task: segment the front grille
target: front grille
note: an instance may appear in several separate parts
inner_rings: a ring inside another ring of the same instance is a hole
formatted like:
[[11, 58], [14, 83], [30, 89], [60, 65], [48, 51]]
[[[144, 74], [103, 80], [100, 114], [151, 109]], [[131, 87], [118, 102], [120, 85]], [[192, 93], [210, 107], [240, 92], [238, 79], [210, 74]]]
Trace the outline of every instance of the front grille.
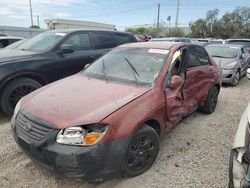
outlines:
[[52, 133], [55, 129], [49, 127], [41, 122], [36, 121], [35, 118], [32, 118], [31, 115], [23, 114], [25, 113], [20, 112], [17, 117], [15, 122], [16, 122], [15, 124], [17, 135], [27, 140], [32, 141], [40, 141], [47, 137], [48, 135]]

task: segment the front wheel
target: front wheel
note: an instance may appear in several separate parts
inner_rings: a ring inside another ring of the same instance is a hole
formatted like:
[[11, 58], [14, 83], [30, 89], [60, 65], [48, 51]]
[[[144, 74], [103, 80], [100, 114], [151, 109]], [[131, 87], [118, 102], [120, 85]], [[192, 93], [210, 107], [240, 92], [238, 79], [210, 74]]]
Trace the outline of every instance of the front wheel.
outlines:
[[160, 141], [158, 133], [151, 127], [147, 125], [145, 125], [137, 131], [132, 138], [130, 142], [124, 157], [123, 160], [123, 175], [126, 176], [132, 177], [137, 176], [143, 173], [149, 169], [155, 160], [158, 154]]
[[200, 107], [199, 109], [203, 112], [207, 114], [209, 114], [213, 113], [217, 105], [218, 99], [219, 90], [217, 90], [219, 89], [215, 86], [211, 88], [208, 93], [204, 106]]
[[237, 86], [239, 82], [240, 78], [240, 73], [239, 70], [236, 74], [234, 79], [232, 83], [232, 86]]
[[37, 82], [34, 80], [27, 78], [21, 78], [13, 81], [8, 85], [7, 85], [2, 94], [1, 99], [1, 108], [6, 115], [10, 116], [13, 114], [15, 106], [20, 99], [31, 92], [41, 87], [41, 84]]

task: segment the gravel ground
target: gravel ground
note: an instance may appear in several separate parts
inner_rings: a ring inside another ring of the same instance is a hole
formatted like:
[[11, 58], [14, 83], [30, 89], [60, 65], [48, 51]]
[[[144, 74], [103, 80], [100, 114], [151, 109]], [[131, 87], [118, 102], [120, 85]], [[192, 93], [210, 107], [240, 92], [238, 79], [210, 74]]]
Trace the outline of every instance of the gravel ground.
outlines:
[[228, 167], [229, 153], [240, 118], [250, 99], [250, 82], [244, 77], [237, 87], [223, 87], [220, 93], [218, 105], [215, 112], [210, 115], [205, 115], [199, 112], [196, 112], [186, 118], [162, 140], [160, 152], [154, 164], [147, 172], [140, 176], [128, 179], [122, 178], [112, 180], [97, 184], [90, 184], [69, 179], [60, 179], [53, 172], [34, 164], [16, 145], [10, 133], [10, 125], [9, 120], [0, 113], [0, 188], [19, 187], [61, 187], [59, 188], [74, 187], [90, 188], [93, 187], [117, 187], [122, 188], [127, 187], [131, 188], [140, 187], [213, 187], [227, 187], [228, 177]]

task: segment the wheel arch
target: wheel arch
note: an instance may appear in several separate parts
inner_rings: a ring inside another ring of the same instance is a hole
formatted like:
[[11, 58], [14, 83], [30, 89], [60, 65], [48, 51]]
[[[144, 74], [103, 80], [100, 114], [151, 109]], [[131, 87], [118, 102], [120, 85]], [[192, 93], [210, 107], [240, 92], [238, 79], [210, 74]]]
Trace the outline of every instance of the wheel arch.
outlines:
[[157, 120], [153, 119], [149, 119], [151, 120], [146, 120], [148, 121], [144, 122], [144, 126], [145, 124], [151, 127], [157, 132], [160, 137], [161, 133], [161, 128], [160, 124]]
[[17, 73], [7, 77], [7, 79], [6, 77], [0, 86], [0, 91], [4, 91], [3, 90], [8, 84], [17, 79], [22, 78], [27, 78], [32, 79], [36, 81], [42, 85], [44, 85], [48, 83], [47, 79], [45, 77], [38, 73], [32, 72], [26, 72], [22, 73]]

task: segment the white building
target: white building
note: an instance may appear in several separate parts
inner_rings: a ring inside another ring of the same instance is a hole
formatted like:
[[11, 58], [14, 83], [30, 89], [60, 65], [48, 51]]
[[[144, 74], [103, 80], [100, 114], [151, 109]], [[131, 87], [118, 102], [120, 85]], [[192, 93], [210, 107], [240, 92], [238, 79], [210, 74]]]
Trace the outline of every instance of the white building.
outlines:
[[95, 22], [82, 21], [74, 20], [55, 19], [48, 19], [44, 21], [47, 25], [47, 28], [51, 30], [66, 29], [94, 29], [111, 30], [116, 30], [116, 26], [114, 25], [107, 24]]

